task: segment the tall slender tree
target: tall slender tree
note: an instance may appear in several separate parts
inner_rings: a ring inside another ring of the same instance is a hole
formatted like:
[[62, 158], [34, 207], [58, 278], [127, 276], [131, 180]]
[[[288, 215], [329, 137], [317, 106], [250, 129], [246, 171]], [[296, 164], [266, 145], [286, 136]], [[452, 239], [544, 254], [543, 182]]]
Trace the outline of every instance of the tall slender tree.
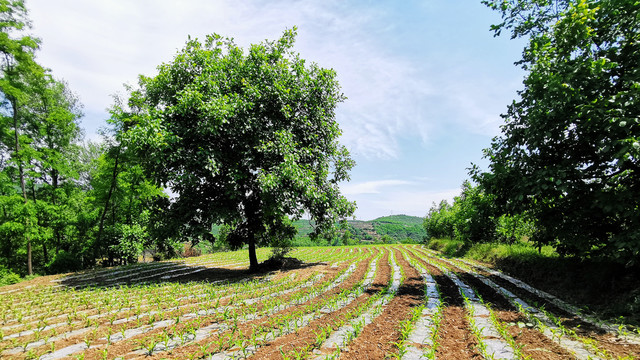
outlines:
[[0, 52], [2, 56], [0, 60], [0, 91], [2, 95], [2, 113], [0, 119], [3, 131], [0, 135], [5, 149], [11, 153], [11, 159], [6, 163], [6, 167], [14, 167], [17, 171], [17, 175], [25, 207], [19, 213], [24, 225], [24, 233], [27, 249], [27, 274], [33, 274], [31, 237], [32, 209], [29, 205], [27, 193], [25, 174], [29, 165], [29, 158], [32, 148], [28, 145], [31, 141], [24, 133], [27, 126], [28, 115], [25, 110], [32, 90], [31, 86], [35, 80], [42, 76], [44, 71], [34, 60], [34, 52], [39, 48], [39, 39], [24, 34], [23, 30], [30, 27], [24, 2], [20, 1], [0, 0]]

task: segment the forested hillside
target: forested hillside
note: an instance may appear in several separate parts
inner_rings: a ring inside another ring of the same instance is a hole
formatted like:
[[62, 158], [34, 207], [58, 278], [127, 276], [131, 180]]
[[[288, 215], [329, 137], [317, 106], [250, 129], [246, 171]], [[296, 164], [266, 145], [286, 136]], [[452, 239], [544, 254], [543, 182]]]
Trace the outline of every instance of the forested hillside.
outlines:
[[[401, 215], [391, 215], [368, 221], [356, 220], [347, 220], [346, 228], [337, 228], [330, 238], [320, 240], [319, 244], [340, 244], [373, 243], [408, 242], [423, 242], [427, 234], [423, 226], [424, 219], [420, 217]], [[312, 244], [309, 238], [309, 234], [313, 231], [313, 225], [307, 220], [299, 220], [293, 223], [298, 231], [296, 238], [296, 244]]]

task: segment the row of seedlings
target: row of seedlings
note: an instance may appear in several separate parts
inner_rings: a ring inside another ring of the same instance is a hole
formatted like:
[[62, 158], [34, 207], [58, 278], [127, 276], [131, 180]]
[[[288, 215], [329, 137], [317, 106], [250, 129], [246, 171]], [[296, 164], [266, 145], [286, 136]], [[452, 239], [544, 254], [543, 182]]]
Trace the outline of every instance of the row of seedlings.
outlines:
[[412, 268], [397, 247], [392, 247], [391, 261], [393, 272], [390, 283], [383, 297], [375, 303], [373, 307], [362, 315], [354, 324], [359, 324], [360, 329], [355, 325], [352, 337], [348, 331], [343, 340], [343, 346], [336, 349], [328, 358], [354, 359], [363, 358], [377, 358], [400, 357], [404, 351], [404, 342], [412, 325], [417, 319], [416, 314], [424, 299], [424, 283], [419, 273]]
[[299, 358], [317, 350], [322, 344], [328, 335], [338, 327], [358, 315], [373, 292], [376, 285], [375, 282], [380, 273], [380, 269], [388, 256], [387, 252], [377, 250], [378, 254], [370, 263], [365, 277], [359, 282], [346, 289], [344, 298], [340, 301], [320, 309], [317, 315], [305, 322], [306, 326], [293, 333], [290, 333], [275, 339], [258, 350], [255, 355], [256, 358], [268, 358], [279, 355], [283, 358]]
[[436, 262], [430, 262], [456, 284], [464, 301], [467, 314], [466, 318], [470, 326], [478, 341], [478, 346], [485, 358], [506, 359], [522, 358], [521, 354], [511, 345], [513, 342], [503, 337], [492, 320], [490, 305], [484, 303], [471, 287], [461, 280], [458, 276], [445, 266]]
[[[437, 267], [428, 261], [427, 257], [417, 249], [413, 248], [410, 255], [414, 261], [415, 266], [420, 268], [429, 273], [436, 284], [439, 295], [439, 304], [436, 311], [438, 317], [433, 317], [433, 326], [427, 346], [418, 346], [422, 353], [422, 358], [459, 359], [475, 359], [484, 357], [481, 352], [478, 339], [475, 335], [469, 322], [464, 300], [457, 285]], [[411, 359], [416, 357], [407, 357]]]
[[[462, 262], [444, 259], [437, 260], [455, 266], [472, 281], [477, 282], [474, 286], [477, 290], [482, 289], [486, 297], [495, 297], [496, 294], [509, 302], [516, 311], [498, 312], [493, 317], [498, 324], [497, 328], [514, 336], [517, 348], [526, 356], [533, 358], [556, 358], [560, 359], [570, 357], [581, 359], [596, 359], [633, 358], [640, 355], [640, 347], [634, 344], [609, 341], [605, 342], [594, 340], [603, 337], [591, 332], [583, 332], [583, 336], [579, 336], [574, 329], [566, 326], [561, 319], [543, 308], [547, 307], [557, 313], [564, 313], [559, 308], [532, 293], [509, 282], [503, 281], [497, 276], [487, 277], [477, 272]], [[575, 321], [575, 317], [565, 312], [565, 316]], [[534, 302], [543, 306], [530, 306]], [[581, 323], [582, 329], [589, 325]], [[522, 297], [528, 298], [529, 302], [522, 300]], [[428, 253], [431, 257], [434, 253]]]
[[[202, 294], [186, 297], [191, 299], [191, 301], [180, 301], [179, 293], [174, 292], [172, 297], [171, 293], [165, 295], [162, 299], [156, 300], [156, 304], [159, 308], [153, 311], [142, 311], [144, 307], [142, 297], [137, 297], [138, 303], [124, 309], [124, 313], [112, 314], [108, 317], [110, 323], [106, 324], [104, 320], [100, 323], [95, 323], [96, 327], [89, 328], [85, 327], [77, 330], [64, 332], [58, 336], [52, 336], [62, 345], [90, 330], [92, 336], [83, 340], [92, 340], [99, 335], [103, 335], [109, 332], [125, 331], [149, 323], [161, 321], [160, 314], [165, 318], [170, 314], [178, 314], [181, 312], [175, 310], [179, 308], [184, 308], [183, 313], [192, 309], [205, 303], [212, 304], [211, 299], [203, 299], [194, 303], [193, 300], [203, 298]], [[227, 294], [235, 294], [239, 293], [250, 294], [244, 289], [251, 288], [255, 288], [256, 284], [246, 284], [238, 283], [225, 286], [220, 285], [209, 287], [207, 297], [212, 298], [217, 293], [210, 288], [219, 288], [218, 295]], [[148, 294], [153, 293], [153, 289], [148, 286], [140, 286], [136, 288], [141, 290], [142, 295], [146, 294], [147, 299], [154, 298]], [[171, 287], [177, 287], [184, 289], [185, 285], [171, 284]], [[291, 283], [283, 280], [282, 285], [287, 286]], [[194, 287], [202, 287], [202, 284], [195, 283]], [[131, 300], [131, 296], [124, 296], [123, 299]], [[87, 320], [97, 320], [91, 317]], [[55, 342], [50, 346], [55, 347]], [[105, 295], [110, 291], [104, 291]]]
[[[56, 317], [64, 317], [68, 319], [67, 313], [69, 308], [74, 308], [74, 317], [76, 317], [78, 311], [84, 311], [79, 309], [89, 309], [91, 305], [101, 301], [98, 297], [102, 297], [103, 292], [101, 288], [88, 288], [83, 291], [75, 291], [69, 288], [62, 290], [57, 290], [47, 291], [40, 293], [34, 293], [30, 291], [27, 295], [31, 299], [28, 304], [22, 304], [14, 298], [2, 304], [13, 304], [18, 303], [20, 306], [14, 314], [9, 306], [3, 308], [0, 318], [3, 322], [2, 332], [13, 328], [24, 327], [31, 325], [37, 318], [38, 322], [49, 321]], [[119, 299], [131, 299], [131, 293], [124, 296], [119, 294], [115, 296]], [[109, 301], [105, 305], [113, 308], [113, 302]], [[118, 288], [129, 288], [129, 286], [123, 284], [118, 286]], [[109, 294], [115, 294], [118, 290], [106, 292]], [[143, 286], [143, 292], [147, 292], [147, 287]], [[81, 314], [85, 318], [90, 314]], [[32, 312], [38, 310], [41, 314]], [[50, 299], [48, 303], [43, 299]], [[49, 287], [47, 289], [51, 290], [53, 288]], [[38, 302], [33, 304], [34, 300]]]
[[425, 284], [425, 305], [416, 309], [420, 309], [420, 313], [416, 310], [415, 314], [417, 317], [413, 326], [403, 344], [405, 350], [402, 356], [402, 360], [434, 359], [438, 343], [437, 338], [439, 327], [443, 314], [444, 304], [440, 299], [440, 295], [437, 284], [434, 279], [426, 268], [416, 261], [414, 251], [409, 251], [408, 259], [410, 263], [421, 275]]
[[[454, 267], [457, 276], [463, 279], [466, 283], [471, 284], [479, 299], [483, 301], [489, 313], [489, 318], [492, 322], [495, 329], [503, 340], [509, 343], [514, 352], [513, 358], [550, 359], [576, 358], [573, 354], [544, 336], [529, 324], [528, 320], [509, 299], [477, 279], [474, 274], [458, 267]], [[452, 265], [447, 260], [435, 258], [431, 252], [423, 252], [424, 259], [436, 266]], [[509, 324], [520, 324], [525, 326], [513, 326]], [[477, 348], [482, 349], [483, 345], [479, 343]]]
[[363, 254], [350, 263], [344, 265], [337, 278], [329, 285], [316, 288], [287, 297], [274, 298], [262, 308], [253, 310], [237, 316], [237, 321], [215, 324], [213, 329], [203, 328], [199, 336], [193, 341], [175, 348], [149, 352], [141, 354], [138, 350], [137, 355], [155, 358], [180, 358], [202, 356], [225, 356], [230, 353], [249, 355], [254, 349], [271, 341], [274, 335], [279, 336], [290, 331], [294, 331], [301, 326], [305, 320], [329, 304], [335, 304], [348, 295], [344, 290], [352, 287], [354, 281], [358, 281], [364, 276], [364, 272], [373, 255]]
[[564, 301], [544, 291], [535, 288], [518, 279], [512, 277], [499, 271], [494, 270], [480, 264], [467, 260], [459, 259], [458, 262], [472, 267], [477, 271], [481, 271], [488, 274], [492, 277], [497, 277], [511, 283], [513, 285], [539, 297], [559, 308], [565, 312], [585, 323], [604, 332], [614, 335], [616, 338], [616, 342], [622, 341], [638, 345], [640, 344], [640, 328], [635, 330], [637, 335], [627, 329], [625, 325], [621, 324], [613, 324], [607, 323], [581, 311], [579, 308]]
[[[376, 250], [377, 254], [370, 260], [364, 277], [358, 276], [353, 279], [361, 279], [357, 282], [353, 281], [346, 283], [338, 297], [312, 313], [308, 313], [299, 318], [293, 318], [288, 324], [283, 322], [283, 326], [277, 327], [263, 337], [263, 341], [259, 347], [249, 348], [250, 352], [256, 358], [269, 358], [280, 355], [284, 358], [298, 358], [313, 350], [324, 336], [330, 332], [332, 328], [353, 317], [358, 312], [362, 302], [371, 286], [378, 271], [378, 263], [384, 252]], [[244, 356], [244, 353], [236, 351], [229, 353], [219, 353], [213, 358], [222, 358], [226, 356]], [[359, 250], [351, 248], [348, 252], [353, 253]]]

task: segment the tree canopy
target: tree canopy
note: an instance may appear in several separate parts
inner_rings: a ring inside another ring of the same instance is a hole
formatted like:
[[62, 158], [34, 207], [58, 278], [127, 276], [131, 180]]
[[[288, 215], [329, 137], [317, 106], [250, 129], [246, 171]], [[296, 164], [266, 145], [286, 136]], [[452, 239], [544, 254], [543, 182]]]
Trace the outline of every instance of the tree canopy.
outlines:
[[637, 261], [640, 251], [640, 125], [640, 3], [632, 0], [535, 0], [495, 1], [483, 2], [501, 12], [504, 22], [493, 27], [494, 31], [510, 30], [513, 37], [527, 37], [529, 41], [520, 63], [528, 72], [518, 98], [508, 107], [501, 136], [496, 137], [484, 155], [490, 160], [489, 172], [475, 171], [475, 177], [507, 213], [527, 213], [535, 220], [536, 230], [533, 239], [541, 243], [555, 245], [560, 253], [584, 256], [606, 256], [629, 264]]
[[65, 272], [93, 266], [99, 262], [105, 265], [138, 261], [142, 245], [153, 248], [148, 231], [148, 210], [151, 200], [162, 196], [162, 191], [145, 180], [141, 168], [125, 155], [119, 156], [120, 144], [82, 144], [82, 130], [79, 123], [82, 113], [82, 105], [65, 82], [54, 78], [50, 71], [37, 62], [35, 56], [41, 40], [27, 34], [30, 24], [24, 2], [19, 0], [0, 0], [0, 141], [0, 283], [4, 274], [16, 272], [22, 274]]
[[233, 40], [216, 35], [207, 36], [204, 43], [191, 38], [172, 61], [159, 66], [157, 75], [150, 77], [141, 76], [138, 87], [132, 91], [126, 105], [118, 107], [116, 118], [122, 129], [125, 146], [138, 153], [145, 171], [158, 184], [170, 188], [176, 195], [163, 209], [166, 228], [197, 240], [210, 237], [212, 224], [226, 224], [232, 229], [226, 238], [234, 248], [248, 243], [250, 252], [250, 268], [256, 268], [255, 245], [270, 244], [273, 239], [289, 239], [296, 233], [289, 220], [309, 214], [316, 225], [316, 235], [332, 227], [336, 221], [352, 214], [356, 205], [339, 194], [338, 182], [348, 180], [348, 172], [354, 164], [347, 150], [338, 141], [341, 132], [335, 119], [335, 107], [344, 100], [334, 71], [303, 60], [292, 50], [296, 34], [295, 29], [286, 31], [280, 39], [252, 45], [246, 51], [236, 45]]

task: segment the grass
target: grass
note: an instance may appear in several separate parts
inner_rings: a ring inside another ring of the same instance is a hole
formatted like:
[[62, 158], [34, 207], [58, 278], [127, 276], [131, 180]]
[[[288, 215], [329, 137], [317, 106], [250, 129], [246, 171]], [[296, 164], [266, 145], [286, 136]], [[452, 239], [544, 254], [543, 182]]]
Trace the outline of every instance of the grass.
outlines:
[[428, 242], [427, 247], [434, 250], [439, 251], [443, 254], [449, 257], [460, 257], [464, 255], [469, 248], [463, 241], [450, 239], [432, 239]]
[[557, 259], [560, 257], [552, 246], [544, 246], [539, 250], [529, 243], [523, 242], [519, 242], [514, 244], [504, 244], [488, 243], [476, 244], [468, 249], [466, 253], [466, 257], [488, 263], [494, 264], [506, 259], [510, 259], [515, 262], [528, 263], [539, 261], [543, 261], [543, 259]]
[[445, 239], [432, 239], [427, 246], [449, 257], [462, 257], [488, 263], [493, 267], [522, 280], [535, 287], [553, 294], [601, 318], [618, 323], [640, 326], [640, 266], [628, 268], [620, 264], [594, 259], [581, 260], [576, 258], [559, 256], [552, 246], [544, 246], [540, 251], [530, 243], [524, 241], [513, 244], [490, 243], [466, 244], [461, 241]]

